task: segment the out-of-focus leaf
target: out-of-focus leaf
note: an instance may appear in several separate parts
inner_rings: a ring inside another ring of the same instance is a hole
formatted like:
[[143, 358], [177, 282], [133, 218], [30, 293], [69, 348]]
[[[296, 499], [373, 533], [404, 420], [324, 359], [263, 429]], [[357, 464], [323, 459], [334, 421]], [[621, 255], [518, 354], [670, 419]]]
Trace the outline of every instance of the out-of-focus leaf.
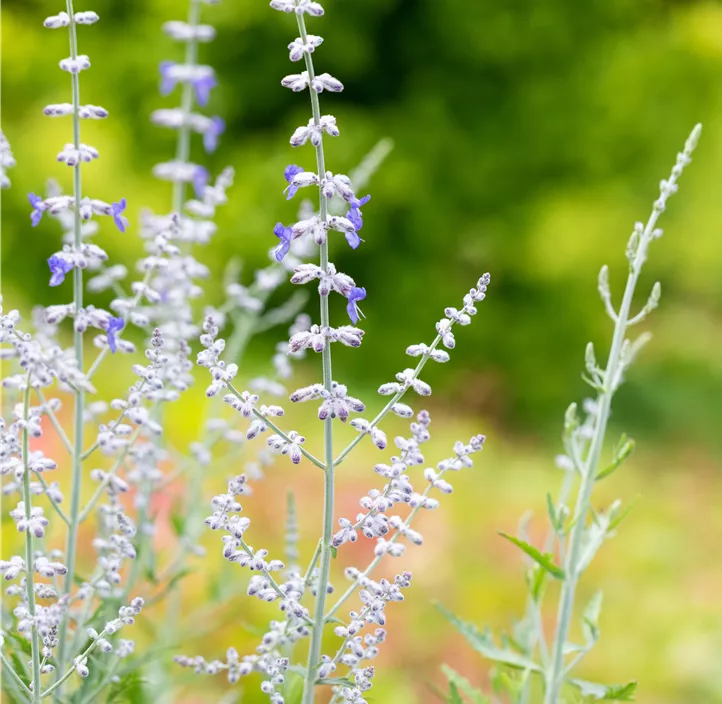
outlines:
[[449, 685], [450, 690], [446, 700], [447, 704], [465, 704], [461, 696], [457, 687], [454, 682], [450, 682]]
[[489, 700], [484, 695], [482, 691], [475, 687], [465, 678], [447, 665], [444, 664], [440, 667], [449, 681], [451, 687], [455, 687], [460, 692], [470, 700], [472, 704], [488, 704]]
[[586, 607], [583, 613], [583, 629], [586, 640], [588, 644], [596, 642], [599, 636], [599, 630], [598, 625], [602, 602], [602, 591], [597, 591], [592, 598]]
[[496, 645], [489, 631], [482, 632], [474, 625], [463, 621], [442, 606], [436, 605], [439, 610], [466, 639], [474, 649], [488, 659], [515, 668], [541, 672], [540, 666], [532, 660], [509, 649], [500, 647]]
[[539, 551], [537, 548], [522, 540], [499, 530], [500, 535], [518, 547], [549, 573], [553, 578], [563, 580], [566, 576], [564, 570], [553, 562], [552, 557]]
[[634, 701], [634, 697], [637, 687], [637, 682], [633, 681], [623, 685], [604, 685], [577, 679], [573, 679], [568, 682], [578, 688], [583, 695], [597, 700], [616, 701]]
[[629, 439], [626, 435], [622, 435], [622, 436], [615, 452], [613, 461], [604, 469], [599, 472], [595, 477], [595, 481], [599, 481], [607, 477], [617, 470], [632, 452], [635, 444], [633, 440]]

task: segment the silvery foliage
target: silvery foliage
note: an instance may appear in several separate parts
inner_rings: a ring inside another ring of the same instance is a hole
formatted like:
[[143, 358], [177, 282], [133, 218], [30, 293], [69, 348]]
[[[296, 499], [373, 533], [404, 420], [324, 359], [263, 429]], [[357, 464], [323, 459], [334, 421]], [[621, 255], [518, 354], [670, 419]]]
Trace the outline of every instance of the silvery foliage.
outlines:
[[[411, 574], [401, 568], [392, 578], [371, 577], [385, 557], [402, 557], [408, 544], [420, 546], [425, 538], [412, 524], [419, 511], [436, 509], [441, 495], [453, 492], [452, 473], [472, 466], [473, 456], [483, 448], [484, 435], [455, 443], [450, 457], [427, 469], [423, 446], [429, 441], [430, 415], [403, 403], [409, 390], [423, 397], [431, 395], [431, 387], [419, 377], [428, 360], [445, 363], [454, 347], [456, 326], [469, 325], [491, 281], [487, 273], [465, 295], [460, 308], [447, 308], [431, 344], [410, 345], [406, 353], [419, 361], [379, 388], [380, 394], [391, 398], [372, 419], [354, 416], [365, 411], [365, 404], [331, 375], [331, 344], [359, 348], [365, 332], [357, 325], [366, 291], [328, 260], [330, 245], [336, 243], [338, 231], [354, 250], [361, 244], [362, 208], [370, 197], [357, 198], [352, 179], [325, 169], [324, 139], [340, 134], [335, 117], [321, 115], [318, 94], [343, 90], [342, 83], [329, 74], [315, 73], [312, 57], [323, 38], [306, 33], [305, 16], [323, 15], [321, 4], [307, 0], [271, 0], [272, 8], [295, 15], [300, 36], [288, 46], [291, 61], [305, 60], [305, 71], [285, 77], [281, 84], [297, 92], [309, 89], [313, 118], [294, 132], [290, 144], [296, 148], [309, 143], [315, 148], [317, 173], [292, 164], [284, 172], [287, 199], [300, 189], [310, 187], [319, 190], [319, 206], [290, 226], [276, 225], [273, 232], [280, 242], [273, 250], [274, 257], [290, 269], [292, 283], [317, 285], [321, 310], [318, 324], [303, 318], [292, 329], [286, 352], [292, 358], [309, 350], [322, 354], [322, 381], [293, 391], [289, 397], [292, 403], [312, 403], [323, 425], [324, 458], [318, 458], [305, 449], [306, 439], [297, 432], [280, 428], [285, 409], [276, 403], [265, 403], [265, 389], [240, 389], [235, 385], [238, 368], [220, 331], [219, 321], [212, 312], [206, 319], [200, 340], [204, 348], [196, 360], [211, 373], [207, 396], [222, 399], [245, 419], [245, 438], [250, 441], [265, 435], [267, 448], [312, 472], [312, 465], [324, 472], [323, 532], [306, 570], [299, 568], [294, 508], [289, 515], [287, 563], [250, 543], [251, 519], [241, 514], [250, 490], [247, 474], [231, 479], [226, 490], [212, 499], [212, 514], [204, 521], [211, 530], [221, 532], [223, 557], [251, 573], [247, 594], [254, 598], [277, 605], [278, 610], [254, 654], [241, 656], [235, 648], [228, 649], [224, 659], [208, 661], [201, 657], [177, 656], [176, 661], [200, 674], [224, 673], [232, 685], [254, 672], [261, 675], [261, 689], [274, 704], [285, 703], [289, 674], [303, 677], [303, 704], [312, 704], [318, 687], [331, 687], [331, 701], [363, 704], [376, 674], [372, 663], [386, 637], [387, 604], [404, 600], [404, 591], [411, 583]], [[374, 466], [380, 484], [359, 500], [360, 510], [354, 517], [334, 516], [334, 478], [340, 464], [366, 438], [381, 451], [392, 447], [389, 459]], [[331, 560], [342, 547], [363, 537], [375, 543], [369, 564], [345, 569], [348, 588], [326, 609], [327, 598], [335, 592], [330, 580]], [[408, 435], [389, 440], [380, 425], [390, 412], [411, 421]], [[343, 451], [336, 453], [332, 443], [334, 424], [348, 422], [359, 434]], [[330, 325], [329, 297], [335, 293], [344, 297], [351, 325]], [[319, 248], [319, 265], [296, 261], [293, 249], [298, 243]], [[328, 628], [338, 638], [332, 654], [322, 653], [322, 635]], [[306, 664], [296, 662], [300, 640], [309, 640]], [[346, 212], [330, 207], [332, 198], [344, 203]]]
[[[651, 243], [663, 235], [656, 222], [666, 208], [668, 199], [678, 190], [678, 180], [689, 163], [701, 132], [701, 125], [696, 125], [678, 156], [669, 178], [660, 182], [659, 193], [647, 223], [636, 222], [627, 246], [628, 278], [620, 306], [614, 307], [610, 290], [608, 266], [603, 266], [598, 277], [598, 289], [606, 311], [615, 326], [606, 366], [599, 365], [592, 342], [586, 347], [584, 380], [594, 391], [596, 397], [585, 399], [581, 410], [573, 402], [565, 414], [563, 438], [564, 453], [556, 457], [556, 464], [565, 476], [556, 499], [547, 494], [548, 534], [540, 548], [533, 544], [523, 522], [517, 536], [501, 534], [522, 550], [527, 564], [526, 579], [528, 595], [525, 615], [498, 646], [489, 631], [482, 632], [445, 610], [446, 615], [478, 652], [496, 663], [504, 675], [498, 682], [511, 695], [511, 701], [522, 704], [534, 700], [539, 687], [544, 689], [544, 704], [556, 704], [568, 695], [593, 700], [631, 700], [636, 689], [636, 681], [620, 685], [603, 685], [574, 677], [574, 670], [598, 641], [602, 592], [597, 590], [581, 613], [582, 643], [570, 642], [569, 635], [575, 604], [576, 590], [580, 579], [605, 541], [615, 536], [617, 528], [627, 513], [618, 499], [602, 512], [592, 507], [595, 486], [616, 471], [631, 454], [634, 444], [625, 434], [620, 438], [607, 462], [602, 459], [612, 400], [633, 361], [651, 336], [645, 332], [633, 340], [627, 333], [658, 306], [662, 289], [659, 282], [655, 283], [647, 301], [636, 315], [631, 312], [635, 289]], [[550, 640], [542, 625], [550, 620], [543, 612], [546, 584], [549, 578], [561, 583], [561, 592], [556, 606], [557, 616]], [[455, 701], [454, 692], [464, 692], [482, 702], [482, 694], [450, 668], [445, 667], [452, 691], [448, 701]]]
[[[134, 653], [134, 641], [114, 637], [121, 626], [132, 624], [144, 602], [130, 596], [141, 578], [140, 557], [151, 551], [154, 521], [153, 494], [168, 482], [161, 469], [169, 456], [160, 419], [162, 406], [178, 399], [192, 382], [191, 342], [198, 334], [191, 303], [202, 291], [194, 281], [207, 275], [207, 269], [192, 256], [191, 246], [206, 243], [216, 230], [212, 219], [232, 181], [232, 170], [225, 170], [210, 184], [202, 167], [186, 164], [202, 175], [194, 180], [195, 198], [185, 199], [185, 181], [171, 174], [174, 185], [173, 211], [167, 216], [145, 215], [142, 233], [147, 252], [137, 265], [139, 277], [124, 291], [127, 267], [107, 264], [107, 252], [91, 240], [100, 231], [96, 216], [108, 216], [123, 234], [128, 228], [125, 199], [110, 203], [82, 195], [82, 168], [100, 158], [97, 149], [81, 142], [81, 120], [105, 120], [110, 112], [102, 106], [80, 103], [80, 74], [91, 67], [89, 57], [78, 53], [77, 26], [94, 24], [100, 19], [94, 11], [75, 12], [70, 1], [64, 11], [45, 19], [47, 29], [68, 31], [72, 55], [59, 64], [71, 77], [72, 101], [45, 106], [48, 118], [72, 118], [72, 140], [57, 154], [57, 161], [72, 169], [73, 191], [66, 196], [55, 181], [49, 180], [45, 197], [30, 194], [32, 226], [40, 226], [46, 215], [60, 222], [63, 247], [48, 258], [51, 286], [67, 286], [66, 277], [72, 278], [72, 301], [33, 309], [31, 320], [23, 321], [18, 310], [6, 311], [0, 319], [0, 340], [6, 375], [2, 381], [8, 414], [0, 420], [0, 468], [4, 496], [20, 495], [10, 515], [25, 538], [25, 552], [0, 563], [5, 579], [13, 583], [6, 593], [17, 601], [14, 627], [4, 611], [2, 656], [7, 685], [21, 698], [35, 702], [47, 696], [58, 697], [70, 688], [83, 700], [93, 700], [106, 687], [135, 668], [122, 663]], [[148, 333], [143, 357], [131, 365], [137, 380], [124, 394], [107, 402], [98, 399], [94, 381], [99, 369], [116, 352], [133, 356], [137, 348], [121, 334], [129, 323]], [[91, 546], [97, 556], [94, 569], [77, 570], [80, 526], [94, 517], [97, 524]], [[199, 102], [209, 99], [209, 81], [193, 82], [180, 75], [184, 93], [182, 113], [191, 114], [194, 91]], [[44, 538], [53, 517], [67, 526], [66, 549], [47, 551]], [[33, 445], [51, 425], [64, 457], [50, 458]], [[166, 33], [190, 46], [208, 39], [207, 25], [184, 39], [182, 23], [170, 24]], [[95, 294], [110, 289], [116, 294], [109, 311], [83, 301], [85, 292]], [[55, 481], [45, 481], [46, 472], [60, 471], [70, 468], [69, 503]], [[207, 150], [217, 143], [220, 121], [201, 130]], [[179, 128], [179, 152], [188, 147], [190, 116]], [[13, 156], [2, 138], [3, 186]], [[86, 364], [84, 338], [90, 331], [97, 355]], [[62, 403], [73, 402], [71, 429], [63, 427]], [[83, 478], [90, 478], [91, 494], [85, 506], [81, 502]], [[101, 652], [112, 660], [96, 669], [91, 661]], [[65, 347], [67, 323], [74, 341]], [[75, 673], [83, 681], [67, 682]]]

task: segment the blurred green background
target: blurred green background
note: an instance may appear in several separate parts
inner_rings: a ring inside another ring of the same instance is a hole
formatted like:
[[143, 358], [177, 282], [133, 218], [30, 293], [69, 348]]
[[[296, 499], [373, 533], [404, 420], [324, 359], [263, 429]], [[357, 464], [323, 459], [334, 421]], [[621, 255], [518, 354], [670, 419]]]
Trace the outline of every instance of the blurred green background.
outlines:
[[[477, 682], [484, 682], [488, 666], [466, 649], [429, 605], [436, 597], [467, 619], [503, 626], [524, 608], [518, 555], [495, 536], [495, 528], [511, 530], [526, 508], [535, 510], [541, 531], [545, 494], [559, 479], [552, 465], [564, 408], [587, 392], [580, 378], [586, 341], [604, 350], [611, 328], [596, 293], [596, 272], [607, 262], [617, 300], [626, 274], [624, 247], [634, 221], [646, 219], [657, 190], [695, 121], [705, 124], [700, 147], [661, 223], [666, 235], [654, 244], [641, 284], [643, 296], [660, 279], [663, 301], [646, 326], [655, 334], [616, 400], [614, 424], [637, 438], [639, 450], [630, 466], [603, 491], [640, 501], [617, 540], [607, 546], [586, 582], [606, 589], [602, 641], [584, 667], [590, 679], [641, 679], [640, 702], [722, 702], [719, 533], [722, 395], [722, 199], [720, 193], [722, 123], [722, 3], [687, 0], [514, 0], [503, 4], [482, 0], [328, 0], [326, 17], [310, 24], [326, 40], [315, 56], [317, 68], [339, 77], [347, 88], [341, 95], [321, 96], [322, 110], [336, 115], [342, 137], [328, 141], [327, 162], [333, 172], [349, 172], [382, 136], [393, 139], [395, 148], [371, 183], [362, 245], [355, 253], [336, 240], [331, 259], [368, 289], [362, 351], [336, 354], [333, 373], [373, 407], [374, 388], [406, 365], [402, 351], [408, 343], [433, 339], [433, 324], [485, 270], [493, 274], [489, 296], [472, 326], [459, 332], [451, 365], [430, 369], [435, 457], [444, 457], [451, 440], [484, 430], [489, 436], [488, 451], [430, 522], [428, 546], [408, 554], [417, 579], [408, 603], [391, 611], [393, 641], [385, 648], [374, 694], [377, 702], [436, 701], [429, 683], [440, 681], [437, 665], [445, 660]], [[218, 152], [207, 160], [196, 139], [193, 156], [216, 171], [228, 164], [237, 170], [229, 204], [218, 212], [219, 233], [201, 257], [215, 273], [207, 286], [207, 302], [220, 302], [219, 275], [230, 256], [243, 256], [247, 272], [265, 263], [275, 221], [291, 222], [297, 203], [284, 201], [282, 169], [289, 163], [314, 164], [311, 150], [292, 151], [287, 137], [309, 118], [308, 98], [280, 88], [280, 78], [293, 70], [284, 47], [297, 35], [292, 18], [269, 10], [265, 1], [228, 0], [203, 9], [203, 20], [217, 26], [217, 41], [201, 47], [201, 60], [215, 67], [220, 81], [209, 108], [229, 125]], [[177, 105], [178, 93], [163, 99], [157, 93], [157, 63], [181, 57], [181, 48], [159, 32], [163, 21], [184, 18], [187, 5], [179, 0], [94, 0], [101, 23], [80, 30], [80, 47], [93, 63], [81, 80], [83, 101], [108, 107], [111, 119], [83, 124], [83, 140], [101, 150], [101, 160], [85, 169], [85, 191], [107, 200], [128, 199], [130, 223], [136, 224], [142, 207], [167, 212], [171, 187], [152, 178], [152, 164], [172, 158], [175, 134], [149, 124], [151, 110]], [[41, 192], [49, 175], [70, 186], [70, 172], [54, 158], [70, 135], [69, 121], [42, 117], [44, 104], [69, 100], [69, 82], [56, 63], [67, 55], [67, 33], [42, 29], [42, 19], [62, 5], [44, 0], [4, 0], [2, 7], [2, 126], [18, 162], [2, 201], [3, 295], [8, 308], [62, 302], [68, 291], [48, 288], [46, 258], [58, 245], [58, 228], [52, 222], [30, 229], [27, 192]], [[213, 658], [231, 643], [249, 649], [254, 641], [239, 624], [254, 619], [255, 603], [214, 601], [209, 589], [217, 575], [238, 576], [217, 563], [218, 541], [208, 541], [213, 557], [183, 588], [188, 605], [204, 605], [205, 635], [190, 616], [183, 651]], [[296, 471], [280, 464], [247, 510], [274, 532], [273, 489], [286, 485], [293, 470], [308, 537], [316, 528], [317, 495]], [[347, 512], [375, 478], [368, 468], [377, 456], [367, 449], [340, 483], [341, 505]], [[97, 240], [115, 262], [132, 263], [142, 250], [133, 228], [124, 236], [106, 224]], [[216, 701], [225, 687], [221, 679], [188, 682], [179, 675], [175, 701]], [[173, 416], [171, 431], [181, 441], [197, 424], [198, 389]], [[261, 339], [251, 362], [264, 366], [278, 331]], [[227, 467], [206, 476], [205, 499], [222, 488]], [[316, 380], [315, 359], [301, 369], [303, 380]]]

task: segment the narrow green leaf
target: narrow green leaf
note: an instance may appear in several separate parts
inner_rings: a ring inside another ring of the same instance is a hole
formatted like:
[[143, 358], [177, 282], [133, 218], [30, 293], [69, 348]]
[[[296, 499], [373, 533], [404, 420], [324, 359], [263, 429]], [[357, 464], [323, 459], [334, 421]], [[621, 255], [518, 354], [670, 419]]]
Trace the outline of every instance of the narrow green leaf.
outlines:
[[577, 679], [572, 679], [568, 682], [578, 688], [583, 696], [591, 697], [597, 700], [614, 701], [634, 701], [634, 697], [637, 687], [637, 682], [633, 681], [623, 685], [604, 685]]
[[482, 632], [474, 625], [463, 621], [442, 606], [436, 605], [439, 610], [466, 639], [473, 648], [483, 656], [493, 661], [501, 663], [509, 667], [537, 672], [541, 672], [541, 667], [532, 660], [509, 649], [500, 647], [496, 645], [489, 631]]
[[553, 577], [563, 581], [566, 577], [564, 570], [554, 563], [551, 555], [542, 553], [537, 548], [522, 540], [504, 532], [498, 531], [500, 535], [518, 547], [530, 557]]
[[617, 470], [625, 460], [629, 457], [633, 450], [635, 445], [634, 441], [630, 439], [625, 435], [622, 435], [618, 446], [615, 452], [614, 458], [610, 465], [599, 472], [595, 478], [595, 481], [599, 481], [607, 477]]
[[550, 493], [547, 493], [546, 497], [547, 501], [547, 509], [550, 522], [556, 534], [560, 534], [560, 528], [558, 524], [558, 519], [557, 510], [552, 497]]
[[446, 700], [447, 704], [465, 704], [461, 696], [457, 687], [453, 681], [449, 683], [450, 690], [449, 694]]
[[337, 678], [324, 678], [316, 680], [316, 684], [321, 685], [342, 685], [346, 687], [354, 687], [355, 685], [353, 681], [348, 678], [339, 677]]
[[630, 505], [620, 512], [616, 513], [612, 518], [608, 527], [608, 532], [614, 531], [627, 517], [635, 507], [640, 497], [639, 494]]
[[602, 591], [597, 591], [592, 598], [586, 607], [583, 613], [583, 630], [587, 644], [596, 642], [599, 636], [599, 630], [598, 625], [602, 602]]
[[539, 603], [543, 595], [546, 582], [547, 571], [543, 569], [538, 565], [534, 565], [530, 572], [528, 579], [529, 591], [531, 596], [535, 603]]
[[475, 687], [465, 678], [447, 665], [442, 664], [441, 668], [448, 680], [450, 684], [454, 686], [470, 700], [472, 704], [488, 704], [489, 700], [486, 698], [481, 690]]

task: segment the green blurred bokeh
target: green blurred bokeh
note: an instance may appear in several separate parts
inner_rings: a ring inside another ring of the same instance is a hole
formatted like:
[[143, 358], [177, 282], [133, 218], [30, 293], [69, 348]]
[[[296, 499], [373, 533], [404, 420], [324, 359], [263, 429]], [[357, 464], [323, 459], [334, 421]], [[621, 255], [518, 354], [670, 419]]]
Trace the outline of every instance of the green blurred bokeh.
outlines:
[[[366, 399], [402, 366], [405, 345], [433, 337], [433, 324], [485, 270], [493, 273], [489, 296], [472, 326], [459, 332], [451, 364], [428, 371], [444, 439], [487, 429], [490, 451], [449, 500], [438, 538], [417, 558], [417, 590], [399, 613], [405, 628], [378, 679], [377, 702], [434, 701], [428, 681], [439, 681], [436, 665], [446, 658], [480, 683], [488, 667], [460, 645], [428, 605], [433, 595], [452, 605], [462, 617], [504, 625], [522, 608], [521, 577], [514, 553], [494, 539], [494, 528], [510, 529], [526, 507], [542, 514], [545, 493], [558, 479], [549, 467], [565, 406], [587, 392], [580, 380], [584, 346], [590, 340], [603, 350], [611, 329], [596, 292], [596, 272], [607, 262], [617, 298], [625, 277], [624, 245], [635, 221], [644, 219], [686, 136], [696, 121], [705, 124], [700, 147], [661, 223], [666, 235], [654, 245], [642, 281], [642, 295], [660, 279], [664, 297], [647, 326], [655, 334], [617, 399], [614, 423], [637, 438], [642, 451], [609, 497], [642, 495], [639, 507], [590, 578], [608, 589], [601, 644], [590, 660], [590, 675], [616, 680], [640, 676], [642, 702], [722, 701], [722, 677], [711, 656], [722, 644], [719, 602], [722, 574], [708, 556], [718, 553], [722, 398], [722, 200], [720, 196], [722, 129], [722, 4], [689, 0], [516, 0], [502, 4], [483, 0], [328, 0], [326, 17], [311, 22], [325, 40], [315, 55], [318, 68], [340, 77], [347, 89], [340, 95], [321, 95], [322, 109], [337, 116], [342, 137], [329, 141], [327, 163], [333, 172], [349, 172], [382, 136], [392, 138], [396, 147], [373, 180], [365, 213], [364, 244], [355, 252], [335, 240], [331, 258], [368, 290], [364, 345], [359, 353], [337, 355], [333, 372]], [[265, 263], [275, 221], [291, 222], [297, 204], [284, 202], [282, 170], [289, 163], [314, 164], [311, 150], [292, 151], [287, 137], [310, 116], [306, 97], [281, 89], [280, 78], [293, 70], [284, 47], [296, 36], [292, 17], [273, 12], [261, 0], [229, 0], [203, 10], [203, 20], [218, 26], [217, 41], [201, 47], [201, 60], [215, 66], [220, 82], [209, 107], [228, 122], [220, 150], [207, 161], [196, 140], [193, 155], [216, 171], [228, 164], [237, 170], [229, 204], [218, 213], [219, 232], [202, 257], [215, 273], [207, 285], [207, 302], [220, 301], [219, 273], [230, 256], [242, 256], [247, 272]], [[83, 101], [108, 107], [111, 119], [83, 125], [83, 140], [101, 150], [101, 159], [84, 170], [86, 193], [109, 200], [127, 197], [131, 224], [143, 208], [168, 211], [171, 187], [151, 178], [152, 164], [172, 158], [175, 134], [149, 124], [150, 111], [177, 104], [178, 94], [162, 99], [157, 92], [157, 63], [180, 58], [181, 48], [159, 32], [163, 22], [185, 16], [181, 0], [94, 0], [101, 23], [80, 30], [80, 47], [93, 63], [81, 80]], [[68, 120], [43, 118], [44, 104], [69, 100], [69, 82], [56, 63], [67, 54], [67, 34], [42, 29], [42, 19], [60, 8], [47, 0], [4, 0], [2, 7], [2, 126], [18, 162], [2, 202], [3, 297], [8, 308], [63, 301], [67, 291], [48, 289], [46, 257], [58, 247], [58, 227], [48, 221], [31, 230], [27, 192], [41, 192], [50, 175], [70, 187], [69, 170], [54, 159], [70, 134]], [[123, 236], [106, 224], [97, 240], [116, 262], [131, 263], [142, 250], [132, 228]], [[373, 476], [367, 471], [341, 488], [348, 511]], [[187, 654], [221, 655], [216, 634], [189, 645]], [[174, 432], [180, 436], [195, 424], [189, 403]], [[251, 619], [241, 598], [230, 607], [234, 621]], [[247, 636], [223, 631], [222, 639], [252, 645]], [[208, 585], [197, 575], [194, 599], [203, 599]], [[261, 343], [260, 364], [274, 342], [271, 336]], [[206, 497], [220, 488], [218, 475], [208, 483]]]

